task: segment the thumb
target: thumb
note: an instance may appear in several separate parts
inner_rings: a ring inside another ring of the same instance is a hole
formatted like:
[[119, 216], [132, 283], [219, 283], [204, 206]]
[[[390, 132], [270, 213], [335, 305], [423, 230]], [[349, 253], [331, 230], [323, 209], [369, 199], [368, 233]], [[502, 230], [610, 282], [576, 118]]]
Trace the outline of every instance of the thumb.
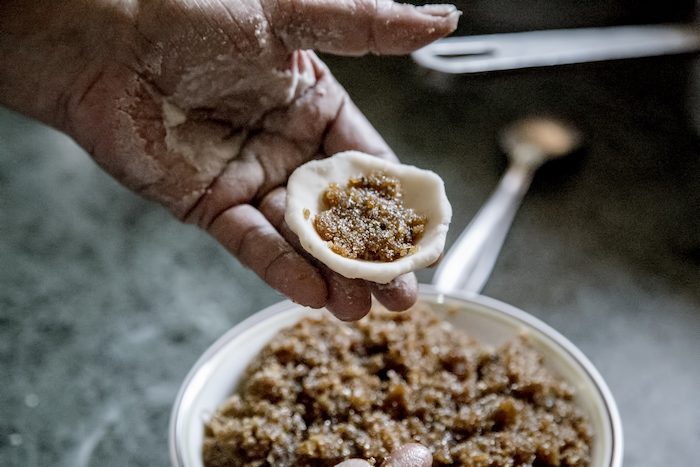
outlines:
[[308, 49], [341, 55], [362, 55], [367, 53], [384, 54], [406, 54], [455, 31], [461, 12], [452, 5], [435, 5], [415, 6], [396, 3], [392, 0], [299, 0], [295, 1], [269, 2], [270, 9], [267, 13], [272, 29], [289, 50]]
[[382, 463], [381, 467], [428, 467], [432, 466], [433, 458], [429, 449], [422, 445], [417, 443], [410, 443], [405, 445], [404, 445], [395, 451]]

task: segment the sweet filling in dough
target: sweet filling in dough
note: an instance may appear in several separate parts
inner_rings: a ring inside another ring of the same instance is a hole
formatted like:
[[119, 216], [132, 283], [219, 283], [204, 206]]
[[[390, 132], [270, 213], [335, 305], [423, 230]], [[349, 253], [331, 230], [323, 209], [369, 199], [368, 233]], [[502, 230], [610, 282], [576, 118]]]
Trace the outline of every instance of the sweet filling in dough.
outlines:
[[418, 251], [417, 243], [422, 236], [427, 219], [413, 210], [403, 205], [400, 181], [381, 171], [374, 171], [366, 175], [362, 174], [349, 178], [346, 189], [342, 189], [335, 183], [330, 183], [323, 195], [324, 204], [328, 207], [314, 218], [314, 226], [320, 237], [328, 242], [328, 247], [336, 253], [347, 258], [371, 261], [392, 261]]
[[451, 219], [451, 208], [441, 178], [435, 173], [412, 166], [391, 162], [356, 151], [345, 151], [326, 159], [308, 162], [297, 169], [289, 178], [285, 221], [298, 236], [304, 249], [336, 272], [350, 278], [360, 278], [380, 283], [386, 283], [402, 274], [430, 265], [438, 259], [444, 247], [446, 233]]

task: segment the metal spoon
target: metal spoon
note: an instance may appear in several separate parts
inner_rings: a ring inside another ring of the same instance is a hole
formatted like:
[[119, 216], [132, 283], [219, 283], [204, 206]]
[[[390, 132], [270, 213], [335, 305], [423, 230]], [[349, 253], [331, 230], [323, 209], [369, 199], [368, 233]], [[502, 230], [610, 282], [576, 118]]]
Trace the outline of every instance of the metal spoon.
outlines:
[[561, 121], [549, 118], [531, 117], [518, 121], [510, 126], [502, 133], [500, 141], [509, 158], [509, 165], [493, 194], [472, 220], [440, 263], [433, 278], [433, 285], [445, 292], [459, 290], [479, 293], [490, 275], [510, 227], [523, 198], [529, 187], [536, 171], [547, 161], [565, 156], [570, 153], [580, 145], [582, 136], [578, 130]]

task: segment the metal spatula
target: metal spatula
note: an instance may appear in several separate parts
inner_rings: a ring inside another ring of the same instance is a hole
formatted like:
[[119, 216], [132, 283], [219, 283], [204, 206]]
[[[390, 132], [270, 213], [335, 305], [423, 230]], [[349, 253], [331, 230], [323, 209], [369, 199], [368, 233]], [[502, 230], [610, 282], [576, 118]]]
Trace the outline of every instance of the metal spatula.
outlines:
[[473, 36], [450, 37], [436, 41], [412, 54], [415, 61], [424, 67], [446, 73], [456, 74], [475, 73], [609, 60], [689, 53], [700, 50], [700, 30], [687, 25], [645, 25], [641, 26], [624, 26], [597, 28], [547, 30]]

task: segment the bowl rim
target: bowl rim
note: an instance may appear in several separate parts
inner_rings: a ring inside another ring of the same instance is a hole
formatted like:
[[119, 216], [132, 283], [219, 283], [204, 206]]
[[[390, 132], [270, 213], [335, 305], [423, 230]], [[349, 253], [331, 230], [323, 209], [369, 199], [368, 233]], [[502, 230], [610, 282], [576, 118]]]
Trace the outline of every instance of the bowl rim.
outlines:
[[[419, 300], [432, 296], [432, 302], [439, 304], [452, 299], [487, 307], [538, 331], [566, 352], [570, 358], [578, 364], [591, 381], [604, 405], [605, 423], [610, 431], [611, 439], [609, 462], [605, 467], [621, 467], [623, 459], [623, 429], [618, 407], [606, 382], [593, 364], [580, 349], [561, 333], [538, 318], [514, 306], [493, 298], [467, 291], [454, 291], [446, 293], [431, 285], [419, 284]], [[177, 442], [185, 428], [181, 408], [202, 388], [213, 368], [209, 363], [213, 357], [234, 339], [256, 325], [282, 312], [302, 306], [287, 300], [283, 300], [255, 313], [234, 326], [216, 340], [197, 360], [187, 374], [178, 392], [171, 411], [168, 434], [170, 458], [173, 467], [185, 467], [183, 452]]]

